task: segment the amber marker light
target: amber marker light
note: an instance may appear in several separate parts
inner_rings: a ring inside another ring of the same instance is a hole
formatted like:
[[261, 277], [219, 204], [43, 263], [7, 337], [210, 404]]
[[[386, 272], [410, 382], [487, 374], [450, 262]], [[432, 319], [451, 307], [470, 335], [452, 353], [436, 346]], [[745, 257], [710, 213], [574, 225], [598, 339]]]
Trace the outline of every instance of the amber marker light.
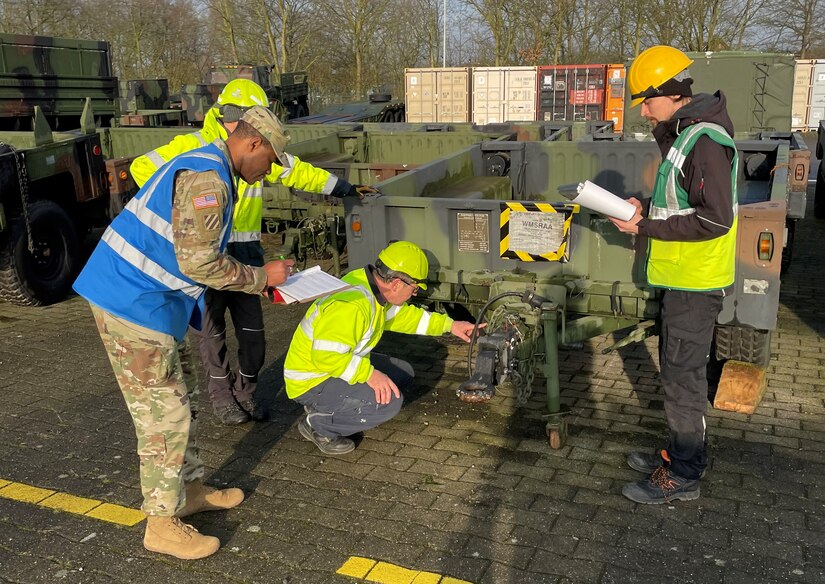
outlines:
[[764, 232], [759, 235], [757, 250], [759, 259], [768, 261], [772, 258], [774, 246], [773, 234], [768, 232]]

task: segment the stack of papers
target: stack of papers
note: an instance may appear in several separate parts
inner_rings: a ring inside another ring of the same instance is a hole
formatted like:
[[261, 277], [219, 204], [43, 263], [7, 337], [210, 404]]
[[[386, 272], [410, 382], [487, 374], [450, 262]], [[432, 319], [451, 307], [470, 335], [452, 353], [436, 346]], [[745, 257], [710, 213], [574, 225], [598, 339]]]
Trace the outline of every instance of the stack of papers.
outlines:
[[299, 302], [308, 302], [351, 287], [349, 284], [323, 271], [320, 266], [314, 266], [306, 270], [292, 274], [284, 284], [276, 288], [283, 298], [284, 303], [289, 304]]

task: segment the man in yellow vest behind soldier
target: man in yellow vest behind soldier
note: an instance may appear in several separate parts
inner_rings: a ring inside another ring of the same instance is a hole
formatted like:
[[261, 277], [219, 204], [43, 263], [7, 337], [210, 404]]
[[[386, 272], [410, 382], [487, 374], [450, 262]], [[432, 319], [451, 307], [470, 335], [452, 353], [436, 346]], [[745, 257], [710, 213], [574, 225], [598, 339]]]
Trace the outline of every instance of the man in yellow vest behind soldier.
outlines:
[[[265, 357], [265, 339], [261, 299], [257, 296], [235, 291], [209, 289], [206, 293], [206, 311], [202, 331], [191, 330], [199, 337], [201, 356], [208, 379], [207, 390], [216, 416], [226, 425], [242, 424], [252, 419], [261, 422], [269, 417], [256, 398], [257, 378]], [[227, 137], [235, 129], [238, 120], [248, 108], [258, 105], [268, 107], [268, 99], [264, 90], [257, 84], [247, 79], [236, 79], [227, 84], [217, 99], [216, 105], [207, 112], [202, 129], [198, 132], [178, 136], [169, 143], [135, 159], [130, 168], [133, 177], [140, 187], [163, 165], [177, 155]], [[242, 179], [238, 186], [238, 200], [235, 207], [233, 228], [227, 249], [229, 255], [248, 265], [259, 266], [264, 265], [264, 252], [261, 245], [262, 203], [262, 181], [247, 185]], [[264, 180], [309, 192], [339, 197], [360, 195], [373, 189], [352, 184], [285, 152], [285, 160], [274, 164]], [[230, 312], [238, 341], [238, 373], [232, 371], [227, 354], [226, 335], [226, 309]]]
[[674, 500], [694, 500], [700, 496], [700, 481], [707, 465], [706, 411], [708, 385], [706, 373], [716, 320], [726, 292], [734, 282], [735, 249], [737, 226], [737, 183], [738, 155], [732, 138], [734, 131], [723, 93], [692, 95], [692, 80], [688, 67], [694, 62], [680, 50], [667, 46], [654, 46], [642, 52], [629, 69], [628, 82], [633, 106], [641, 104], [641, 114], [650, 122], [662, 155], [651, 200], [644, 203], [631, 198], [638, 211], [628, 222], [610, 219], [621, 231], [648, 237], [647, 278], [650, 285], [661, 289], [659, 354], [665, 413], [669, 429], [669, 443], [664, 450], [630, 453], [627, 465], [648, 476], [644, 480], [624, 486], [623, 495], [637, 503], [660, 504]]

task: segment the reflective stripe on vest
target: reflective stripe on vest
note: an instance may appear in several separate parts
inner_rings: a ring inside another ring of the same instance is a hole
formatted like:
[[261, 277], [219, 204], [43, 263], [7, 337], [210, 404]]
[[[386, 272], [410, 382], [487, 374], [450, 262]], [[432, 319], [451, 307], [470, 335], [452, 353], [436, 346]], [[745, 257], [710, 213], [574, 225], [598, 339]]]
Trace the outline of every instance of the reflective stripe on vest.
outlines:
[[[171, 232], [175, 172], [182, 170], [201, 172], [215, 172], [228, 185], [232, 184], [231, 161], [218, 143], [176, 157], [153, 175], [122, 212], [112, 221], [75, 282], [74, 289], [93, 304], [114, 315], [153, 330], [174, 336], [178, 341], [183, 339], [190, 324], [198, 328], [203, 314], [203, 291], [207, 288], [184, 273], [179, 265]], [[232, 201], [221, 210], [224, 224], [220, 237], [220, 252], [226, 248], [232, 223]]]
[[[313, 324], [320, 312], [317, 303], [311, 312], [304, 317], [299, 325], [300, 328], [309, 341], [313, 350], [321, 350], [344, 354], [352, 352], [353, 356], [346, 367], [340, 378], [350, 383], [364, 357], [370, 353], [372, 349], [371, 343], [375, 329], [373, 324], [374, 316], [370, 322], [370, 326], [354, 348], [338, 342], [319, 340], [314, 339]], [[327, 373], [317, 373], [288, 369], [284, 369], [284, 378], [299, 381], [305, 381], [327, 376]], [[374, 297], [364, 286], [355, 286], [351, 289], [360, 292], [370, 303], [370, 314], [375, 315], [377, 309]]]
[[235, 206], [233, 226], [233, 231], [230, 236], [230, 243], [260, 241], [261, 237], [263, 185], [260, 181], [251, 185], [241, 182], [238, 189], [238, 199]]
[[[151, 199], [162, 179], [168, 172], [170, 167], [164, 167], [162, 170], [151, 177], [149, 183], [145, 184], [146, 192], [139, 198], [132, 198], [124, 209], [131, 211], [142, 223], [151, 229], [156, 233], [171, 243], [174, 243], [173, 238], [173, 232], [171, 224], [147, 207]], [[192, 152], [188, 156], [195, 158], [200, 158], [221, 163], [220, 157], [204, 152]]]
[[722, 289], [733, 283], [735, 275], [735, 251], [738, 222], [737, 181], [739, 157], [734, 141], [721, 125], [709, 123], [700, 123], [689, 127], [680, 133], [658, 170], [648, 217], [652, 219], [665, 220], [671, 217], [695, 214], [696, 210], [690, 205], [689, 195], [678, 182], [678, 176], [683, 175], [682, 167], [688, 155], [699, 139], [704, 135], [722, 146], [733, 149], [731, 177], [733, 223], [726, 234], [706, 241], [666, 241], [650, 238], [648, 246], [647, 277], [649, 285], [680, 290], [705, 291]]
[[[145, 155], [147, 159], [151, 161], [154, 165], [156, 170], [161, 168], [168, 160], [163, 158], [157, 150], [153, 150]], [[197, 139], [200, 147], [208, 146], [209, 142], [205, 140], [202, 134], [202, 131], [198, 131], [191, 134], [191, 136]], [[176, 156], [181, 153], [175, 153], [172, 157]]]
[[170, 273], [161, 266], [146, 256], [130, 244], [119, 234], [113, 230], [106, 230], [101, 238], [105, 242], [122, 258], [142, 272], [160, 282], [171, 289], [177, 289], [194, 298], [198, 298], [203, 290], [200, 286], [194, 286]]

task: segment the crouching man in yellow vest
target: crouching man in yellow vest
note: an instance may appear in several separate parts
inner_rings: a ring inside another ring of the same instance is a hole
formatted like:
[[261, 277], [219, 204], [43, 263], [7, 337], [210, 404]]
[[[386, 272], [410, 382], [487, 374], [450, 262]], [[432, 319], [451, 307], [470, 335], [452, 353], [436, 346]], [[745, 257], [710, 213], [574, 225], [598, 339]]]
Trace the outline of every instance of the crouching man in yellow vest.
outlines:
[[396, 241], [381, 251], [375, 264], [351, 272], [342, 279], [353, 287], [315, 301], [295, 332], [284, 364], [284, 376], [288, 396], [304, 405], [307, 414], [298, 424], [299, 432], [326, 454], [346, 454], [356, 447], [348, 436], [373, 428], [395, 416], [403, 404], [401, 390], [414, 380], [412, 365], [403, 360], [371, 352], [386, 330], [410, 334], [438, 336], [449, 332], [466, 342], [475, 325], [465, 321], [454, 321], [446, 315], [432, 313], [406, 303], [418, 290], [427, 288], [428, 260], [420, 248], [409, 241]]
[[653, 124], [653, 135], [661, 150], [662, 158], [645, 218], [643, 204], [634, 198], [628, 199], [638, 210], [628, 222], [611, 219], [622, 232], [648, 236], [647, 278], [650, 285], [661, 289], [659, 356], [665, 411], [670, 433], [667, 448], [653, 452], [635, 452], [628, 455], [628, 466], [649, 476], [644, 480], [624, 486], [623, 495], [638, 503], [659, 504], [675, 500], [696, 500], [700, 495], [699, 484], [707, 465], [705, 413], [708, 387], [706, 372], [716, 321], [726, 289], [733, 285], [737, 226], [737, 186], [738, 154], [732, 138], [734, 131], [723, 93], [692, 95], [689, 68], [693, 61], [680, 50], [667, 46], [654, 46], [640, 53], [627, 74], [633, 106], [641, 104], [641, 114]]
[[[208, 377], [207, 391], [216, 415], [226, 425], [240, 424], [250, 420], [263, 421], [268, 416], [255, 398], [258, 374], [263, 364], [265, 353], [265, 336], [260, 296], [234, 291], [210, 289], [206, 290], [206, 311], [201, 331], [191, 331], [199, 336], [201, 357]], [[268, 106], [268, 99], [263, 89], [251, 80], [237, 79], [227, 84], [218, 98], [216, 105], [207, 112], [202, 129], [198, 132], [178, 136], [168, 144], [135, 159], [130, 168], [133, 177], [140, 187], [160, 168], [177, 155], [209, 144], [230, 134], [245, 111], [256, 105]], [[235, 204], [233, 227], [227, 249], [229, 255], [248, 265], [259, 266], [264, 265], [264, 253], [260, 242], [262, 218], [262, 180], [250, 184], [240, 180], [238, 184], [238, 199]], [[310, 192], [340, 197], [360, 195], [370, 187], [355, 186], [285, 152], [284, 159], [274, 164], [263, 180]], [[231, 370], [227, 354], [226, 337], [226, 309], [230, 312], [238, 341], [238, 375]], [[288, 137], [282, 129], [282, 143], [277, 148], [287, 145]]]

